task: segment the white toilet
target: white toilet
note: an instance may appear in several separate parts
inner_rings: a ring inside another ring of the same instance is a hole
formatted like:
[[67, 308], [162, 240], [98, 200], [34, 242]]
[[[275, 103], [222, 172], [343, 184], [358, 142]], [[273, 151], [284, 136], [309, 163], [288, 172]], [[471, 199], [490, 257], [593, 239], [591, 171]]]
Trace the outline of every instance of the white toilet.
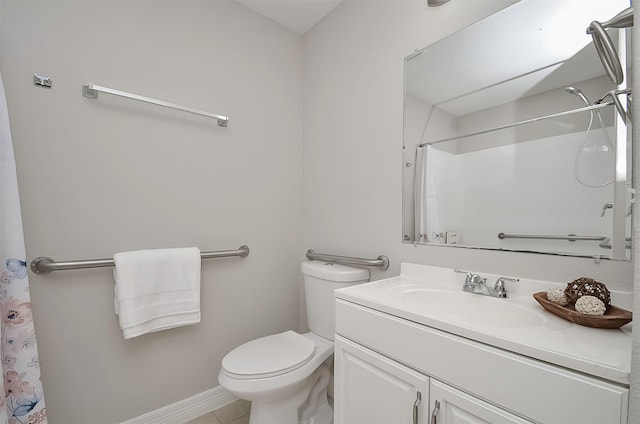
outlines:
[[327, 400], [327, 389], [331, 380], [331, 372], [328, 364], [333, 353], [335, 322], [334, 290], [369, 281], [369, 270], [316, 261], [302, 262], [302, 272], [304, 279], [308, 325], [311, 331], [302, 335], [291, 331], [255, 339], [235, 348], [224, 357], [218, 379], [220, 385], [238, 397], [252, 402], [251, 407], [250, 424], [332, 424], [333, 412]]

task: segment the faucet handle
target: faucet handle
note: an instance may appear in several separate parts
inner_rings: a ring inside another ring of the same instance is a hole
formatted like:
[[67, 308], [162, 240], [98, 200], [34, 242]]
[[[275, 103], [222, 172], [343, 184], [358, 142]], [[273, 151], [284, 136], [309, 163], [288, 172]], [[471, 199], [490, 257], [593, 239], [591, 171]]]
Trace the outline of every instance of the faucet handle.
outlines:
[[508, 295], [506, 288], [504, 284], [506, 281], [513, 282], [518, 282], [520, 278], [503, 277], [499, 277], [496, 281], [492, 293], [497, 297], [505, 298], [509, 296]]
[[453, 269], [454, 272], [459, 273], [466, 274], [465, 285], [469, 284], [472, 279], [474, 274], [472, 272], [458, 269]]
[[462, 290], [473, 291], [476, 285], [480, 283], [484, 283], [486, 280], [486, 278], [483, 278], [479, 275], [473, 272], [456, 269], [455, 268], [453, 272], [466, 274], [465, 282]]

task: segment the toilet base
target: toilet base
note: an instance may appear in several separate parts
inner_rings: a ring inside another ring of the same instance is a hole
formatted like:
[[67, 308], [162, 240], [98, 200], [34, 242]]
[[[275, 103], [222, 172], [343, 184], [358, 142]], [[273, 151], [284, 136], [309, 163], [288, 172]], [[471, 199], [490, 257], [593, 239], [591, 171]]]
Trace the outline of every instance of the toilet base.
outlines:
[[327, 401], [325, 392], [324, 403], [320, 404], [317, 409], [314, 415], [307, 419], [302, 419], [298, 422], [301, 424], [333, 424], [333, 410]]
[[304, 387], [291, 397], [274, 402], [268, 402], [252, 401], [249, 424], [333, 424], [333, 411], [327, 400], [327, 387], [330, 381], [330, 370], [326, 364], [321, 364], [308, 379]]

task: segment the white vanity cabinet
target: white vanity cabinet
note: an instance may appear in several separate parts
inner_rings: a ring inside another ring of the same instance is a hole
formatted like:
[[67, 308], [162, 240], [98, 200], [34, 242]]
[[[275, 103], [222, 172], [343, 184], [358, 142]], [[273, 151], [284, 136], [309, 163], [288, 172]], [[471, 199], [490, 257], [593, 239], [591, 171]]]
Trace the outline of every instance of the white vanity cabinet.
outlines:
[[425, 417], [428, 413], [429, 401], [429, 378], [396, 362], [338, 336], [337, 335], [335, 347], [335, 375], [340, 377], [335, 381], [334, 394], [334, 424], [357, 424], [428, 423]]
[[430, 380], [430, 396], [431, 424], [484, 424], [488, 423], [495, 424], [532, 424], [532, 422], [516, 416], [506, 411], [434, 379]]
[[[491, 323], [484, 329], [479, 326], [459, 324], [434, 315], [435, 307], [428, 308], [418, 303], [409, 303], [405, 300], [424, 288], [416, 276], [401, 276], [336, 291], [335, 398], [334, 402], [335, 424], [487, 424], [525, 423], [546, 424], [628, 424], [628, 411], [631, 337], [627, 332], [592, 329], [554, 321], [555, 317], [547, 323], [518, 327], [507, 315], [502, 329]], [[537, 313], [538, 304], [528, 295], [519, 300], [514, 296], [507, 301], [495, 298], [496, 302], [524, 302], [523, 313], [530, 310]], [[428, 294], [444, 298], [458, 298], [458, 293], [439, 286]], [[438, 274], [439, 280], [446, 278], [448, 273], [431, 268], [419, 276]], [[477, 294], [468, 294], [477, 297], [479, 304], [500, 307], [499, 303], [490, 303]]]
[[392, 423], [435, 424], [530, 424], [532, 423], [425, 375], [337, 335], [335, 347], [335, 373], [337, 377], [335, 385], [334, 420], [335, 424], [388, 424]]

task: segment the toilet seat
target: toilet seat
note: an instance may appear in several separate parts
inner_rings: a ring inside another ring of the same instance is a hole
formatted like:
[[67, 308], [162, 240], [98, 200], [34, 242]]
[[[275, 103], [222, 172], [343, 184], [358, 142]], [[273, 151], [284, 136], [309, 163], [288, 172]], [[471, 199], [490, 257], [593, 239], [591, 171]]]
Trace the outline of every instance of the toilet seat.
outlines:
[[222, 371], [231, 378], [240, 379], [258, 379], [272, 377], [288, 373], [308, 363], [314, 356], [316, 349], [316, 345], [312, 340], [292, 331], [281, 333], [260, 338], [247, 342], [228, 353], [222, 360]]

